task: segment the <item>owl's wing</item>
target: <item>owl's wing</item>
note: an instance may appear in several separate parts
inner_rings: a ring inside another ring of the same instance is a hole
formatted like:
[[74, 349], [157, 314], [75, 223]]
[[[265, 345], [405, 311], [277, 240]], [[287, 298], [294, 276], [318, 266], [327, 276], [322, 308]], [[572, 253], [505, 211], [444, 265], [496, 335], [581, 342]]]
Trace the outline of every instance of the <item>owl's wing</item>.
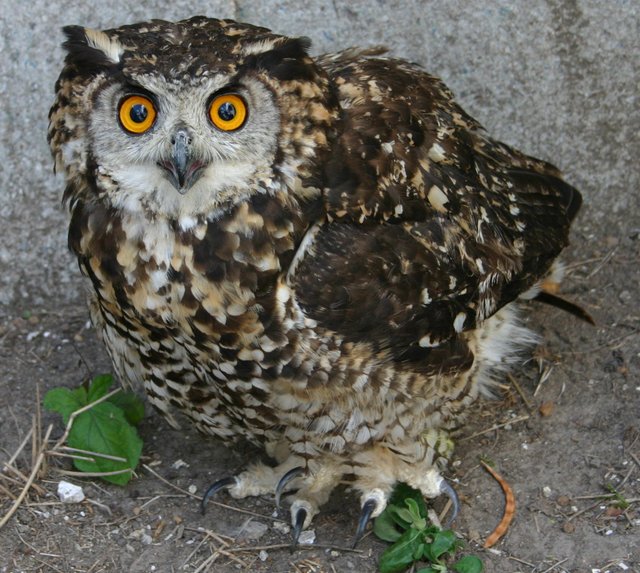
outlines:
[[348, 341], [369, 343], [375, 353], [425, 372], [436, 373], [468, 368], [474, 358], [460, 334], [473, 328], [541, 279], [567, 242], [569, 225], [581, 203], [580, 193], [564, 182], [554, 166], [528, 157], [484, 136], [478, 125], [455, 105], [445, 87], [432, 77], [389, 60], [365, 60], [357, 77], [371, 77], [376, 66], [386, 67], [385, 83], [378, 79], [342, 89], [345, 115], [333, 158], [327, 167], [326, 219], [309, 230], [290, 269], [289, 280], [301, 309], [321, 327], [333, 330]]

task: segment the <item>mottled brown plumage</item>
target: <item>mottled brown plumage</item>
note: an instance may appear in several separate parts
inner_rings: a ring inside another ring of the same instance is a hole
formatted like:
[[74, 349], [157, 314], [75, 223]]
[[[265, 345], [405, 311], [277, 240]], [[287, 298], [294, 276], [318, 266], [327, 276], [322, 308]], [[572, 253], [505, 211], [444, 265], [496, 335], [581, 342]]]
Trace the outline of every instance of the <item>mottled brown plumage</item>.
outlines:
[[[514, 300], [535, 295], [567, 241], [569, 226], [580, 205], [580, 194], [562, 180], [556, 168], [491, 139], [453, 100], [447, 87], [415, 65], [385, 57], [380, 50], [352, 50], [311, 59], [306, 41], [275, 35], [265, 29], [229, 21], [196, 18], [178, 23], [155, 21], [101, 32], [75, 27], [66, 28], [68, 53], [51, 111], [49, 137], [57, 168], [65, 172], [71, 216], [69, 244], [93, 285], [92, 314], [122, 382], [144, 386], [151, 402], [174, 424], [173, 409], [186, 413], [201, 430], [228, 440], [244, 438], [263, 446], [278, 466], [257, 465], [221, 484], [237, 497], [269, 493], [298, 486], [291, 512], [296, 531], [307, 525], [343, 475], [359, 490], [366, 518], [381, 512], [396, 481], [404, 481], [431, 497], [450, 490], [438, 473], [451, 448], [446, 432], [460, 424], [466, 407], [536, 338], [519, 324]], [[213, 112], [225, 120], [228, 109], [211, 107], [229, 92], [248, 109], [246, 121], [231, 131], [218, 127]], [[123, 106], [133, 94], [147, 103], [122, 119]], [[141, 124], [152, 110], [152, 126], [136, 134], [127, 130], [131, 121]]]

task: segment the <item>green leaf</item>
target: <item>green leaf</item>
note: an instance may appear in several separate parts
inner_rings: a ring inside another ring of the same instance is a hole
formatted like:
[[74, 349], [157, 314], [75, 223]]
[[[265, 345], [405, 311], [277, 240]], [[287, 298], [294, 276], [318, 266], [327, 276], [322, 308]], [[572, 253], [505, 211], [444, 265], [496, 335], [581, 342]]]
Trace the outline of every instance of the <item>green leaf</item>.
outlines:
[[423, 568], [417, 571], [416, 573], [439, 573], [439, 570], [431, 567], [426, 567], [428, 568]]
[[485, 570], [482, 561], [478, 557], [469, 555], [463, 557], [452, 566], [455, 571], [459, 573], [481, 573]]
[[[71, 390], [67, 388], [54, 388], [46, 393], [43, 402], [45, 409], [56, 412], [62, 415], [64, 424], [66, 425], [71, 414], [75, 411], [86, 405], [86, 391], [82, 388]], [[83, 400], [82, 393], [85, 395]], [[82, 392], [77, 391], [82, 389]]]
[[380, 573], [398, 573], [413, 563], [413, 556], [420, 544], [423, 538], [422, 532], [412, 528], [404, 532], [400, 538], [391, 546], [384, 551], [380, 558], [379, 565]]
[[79, 415], [75, 420], [68, 438], [69, 446], [89, 451], [125, 458], [127, 462], [121, 462], [98, 457], [94, 458], [95, 462], [74, 459], [74, 464], [80, 471], [89, 472], [110, 472], [126, 469], [132, 470], [122, 474], [102, 477], [107, 481], [122, 485], [126, 484], [132, 477], [132, 471], [137, 466], [142, 449], [142, 441], [139, 437], [135, 428], [128, 423], [122, 410], [108, 401], [100, 403]]
[[440, 530], [435, 533], [432, 542], [427, 547], [426, 556], [432, 561], [438, 561], [442, 555], [456, 548], [456, 538], [454, 533], [449, 530]]
[[395, 488], [390, 498], [390, 504], [401, 507], [405, 505], [405, 500], [412, 499], [417, 505], [420, 517], [427, 518], [427, 509], [422, 493], [404, 483], [398, 483]]
[[144, 419], [144, 403], [134, 392], [125, 392], [121, 391], [108, 399], [108, 401], [120, 408], [123, 412], [128, 422], [132, 425], [136, 426]]
[[391, 511], [395, 511], [395, 515], [401, 520], [409, 525], [413, 524], [413, 517], [411, 513], [408, 509], [402, 507], [398, 507]]
[[414, 499], [408, 498], [404, 500], [407, 507], [411, 516], [411, 523], [414, 528], [421, 530], [427, 529], [427, 520], [420, 516], [420, 512], [419, 507], [417, 503]]
[[403, 512], [407, 512], [407, 510], [394, 504], [391, 504], [384, 510], [388, 512], [389, 517], [393, 520], [400, 529], [405, 530], [410, 527], [410, 520], [402, 518]]
[[87, 395], [87, 404], [95, 401], [107, 394], [114, 381], [112, 376], [109, 374], [95, 376], [91, 381]]
[[401, 537], [402, 533], [397, 528], [396, 523], [392, 518], [389, 511], [389, 505], [383, 512], [375, 519], [373, 529], [375, 535], [382, 540], [393, 543]]

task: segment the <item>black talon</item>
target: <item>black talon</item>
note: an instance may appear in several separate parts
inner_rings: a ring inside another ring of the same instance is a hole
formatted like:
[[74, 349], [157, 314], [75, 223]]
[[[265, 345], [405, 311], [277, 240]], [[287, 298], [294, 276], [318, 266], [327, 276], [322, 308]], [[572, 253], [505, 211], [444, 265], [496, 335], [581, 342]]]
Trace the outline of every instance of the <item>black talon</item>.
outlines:
[[226, 488], [230, 487], [237, 484], [237, 478], [233, 476], [229, 477], [223, 478], [215, 482], [208, 488], [203, 497], [201, 501], [200, 508], [203, 515], [205, 514], [205, 508], [206, 504], [210, 497], [211, 497], [220, 490]]
[[291, 549], [295, 549], [298, 544], [298, 540], [303, 528], [307, 515], [307, 510], [303, 508], [299, 508], [296, 513], [294, 526], [293, 531], [293, 541]]
[[377, 507], [377, 501], [374, 499], [368, 499], [363, 505], [361, 511], [355, 536], [353, 541], [352, 548], [354, 549], [364, 534], [367, 525], [370, 519], [372, 514]]
[[453, 488], [446, 480], [442, 479], [439, 486], [440, 492], [446, 495], [450, 500], [452, 504], [452, 508], [451, 515], [447, 520], [445, 525], [445, 529], [449, 529], [459, 512], [460, 506], [459, 499], [456, 492]]
[[305, 471], [303, 467], [298, 466], [293, 468], [285, 473], [281, 478], [278, 483], [276, 487], [275, 494], [275, 499], [276, 507], [279, 508], [281, 496], [286, 486], [289, 482], [297, 477]]

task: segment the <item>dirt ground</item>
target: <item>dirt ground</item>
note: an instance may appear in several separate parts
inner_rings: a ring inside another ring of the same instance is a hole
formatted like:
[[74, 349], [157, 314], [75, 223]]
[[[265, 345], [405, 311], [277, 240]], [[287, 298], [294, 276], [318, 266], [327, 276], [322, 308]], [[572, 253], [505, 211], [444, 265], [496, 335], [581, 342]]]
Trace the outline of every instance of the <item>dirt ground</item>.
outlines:
[[[487, 572], [549, 573], [553, 572], [640, 571], [640, 264], [639, 231], [596, 238], [578, 227], [565, 257], [569, 270], [564, 286], [565, 296], [583, 305], [598, 321], [594, 328], [556, 309], [530, 303], [531, 326], [544, 335], [544, 344], [513, 374], [518, 388], [507, 378], [501, 400], [479, 402], [461, 432], [450, 474], [464, 502], [455, 529], [465, 541], [465, 551], [482, 557]], [[273, 497], [236, 501], [221, 493], [217, 499], [235, 510], [212, 504], [204, 517], [198, 511], [198, 501], [175, 488], [200, 493], [214, 480], [236, 472], [261, 453], [247, 447], [230, 449], [187, 428], [176, 432], [150, 410], [140, 429], [145, 444], [139, 476], [124, 488], [88, 480], [78, 480], [89, 499], [78, 505], [61, 505], [55, 493], [60, 476], [50, 464], [47, 473], [36, 480], [41, 492], [32, 490], [0, 533], [0, 572], [37, 571], [83, 572], [128, 571], [132, 572], [227, 571], [328, 573], [345, 571], [374, 572], [385, 544], [368, 534], [355, 551], [348, 550], [355, 528], [358, 509], [354, 495], [340, 490], [314, 522], [315, 544], [290, 552], [287, 528], [275, 518]], [[17, 308], [1, 318], [0, 335], [0, 461], [5, 462], [28, 434], [38, 395], [55, 386], [75, 386], [91, 375], [111, 370], [105, 353], [87, 325], [88, 315], [81, 300], [75, 306], [57, 307], [55, 292], [46, 308]], [[491, 550], [482, 550], [482, 543], [501, 518], [505, 501], [499, 486], [479, 465], [480, 455], [490, 458], [515, 491], [517, 515], [504, 539]], [[23, 482], [5, 470], [0, 479], [1, 515], [8, 511]], [[27, 446], [14, 464], [27, 475], [32, 468], [31, 452]], [[64, 431], [57, 417], [43, 413], [43, 427], [55, 421], [54, 438]], [[611, 486], [630, 504], [624, 511], [615, 506]], [[287, 520], [286, 509], [278, 517]]]

